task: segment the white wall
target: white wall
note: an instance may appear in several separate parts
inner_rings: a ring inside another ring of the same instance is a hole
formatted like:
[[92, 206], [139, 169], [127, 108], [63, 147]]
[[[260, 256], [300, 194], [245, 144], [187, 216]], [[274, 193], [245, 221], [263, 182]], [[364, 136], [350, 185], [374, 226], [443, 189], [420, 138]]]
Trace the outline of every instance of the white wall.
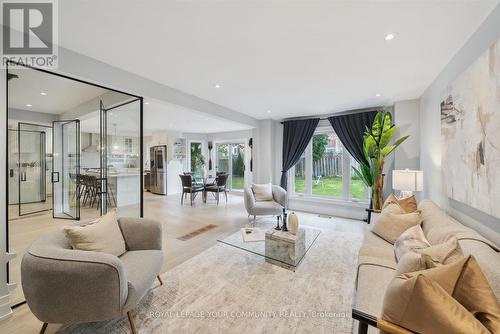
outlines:
[[401, 146], [397, 148], [394, 154], [394, 169], [405, 169], [405, 168], [418, 170], [420, 167], [420, 101], [416, 98], [415, 100], [399, 101], [394, 104], [394, 121], [398, 127], [398, 131], [396, 137], [399, 138], [406, 135], [410, 136]]
[[445, 209], [452, 215], [458, 218], [465, 223], [477, 228], [491, 239], [496, 238], [496, 242], [500, 245], [500, 236], [491, 234], [492, 230], [500, 232], [500, 219], [489, 216], [464, 204], [448, 199], [443, 190], [441, 171], [441, 136], [440, 113], [440, 103], [444, 95], [446, 87], [474, 61], [495, 41], [500, 37], [500, 4], [493, 11], [474, 34], [470, 38], [422, 95], [420, 109], [421, 113], [420, 118], [421, 127], [420, 134], [421, 152], [420, 165], [424, 173], [424, 195], [433, 200]]

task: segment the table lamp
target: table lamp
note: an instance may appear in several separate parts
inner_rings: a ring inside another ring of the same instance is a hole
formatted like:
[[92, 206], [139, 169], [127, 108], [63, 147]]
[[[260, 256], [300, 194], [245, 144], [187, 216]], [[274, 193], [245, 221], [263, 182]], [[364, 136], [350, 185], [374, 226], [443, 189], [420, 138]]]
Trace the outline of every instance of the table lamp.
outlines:
[[392, 179], [393, 189], [400, 191], [400, 199], [406, 198], [412, 196], [413, 192], [422, 191], [423, 189], [423, 172], [418, 170], [412, 170], [407, 169], [403, 170], [393, 170]]

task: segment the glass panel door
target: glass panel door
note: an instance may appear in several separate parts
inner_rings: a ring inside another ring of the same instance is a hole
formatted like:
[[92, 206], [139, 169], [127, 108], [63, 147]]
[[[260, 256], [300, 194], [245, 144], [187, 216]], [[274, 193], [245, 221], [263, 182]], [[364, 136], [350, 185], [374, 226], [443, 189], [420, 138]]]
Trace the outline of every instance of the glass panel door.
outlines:
[[231, 190], [243, 190], [245, 185], [245, 152], [244, 154], [245, 147], [245, 143], [230, 144], [230, 149], [232, 157], [231, 158]]
[[222, 143], [216, 144], [216, 149], [217, 153], [216, 157], [217, 165], [216, 167], [218, 172], [226, 172], [229, 176], [227, 181], [226, 188], [230, 190], [243, 190], [245, 185], [245, 143]]
[[[141, 99], [134, 99], [116, 105], [106, 106], [101, 102], [100, 114], [101, 118], [101, 182], [101, 201], [102, 215], [112, 209], [116, 209], [118, 216], [141, 217], [141, 158], [140, 154], [141, 150], [140, 114], [141, 106]], [[166, 166], [156, 166], [161, 178], [166, 178]], [[164, 158], [167, 152], [162, 152]]]
[[229, 191], [231, 188], [231, 179], [230, 166], [231, 162], [230, 155], [230, 145], [228, 144], [222, 144], [218, 143], [217, 145], [216, 143], [216, 169], [217, 173], [224, 172], [230, 175], [229, 176], [227, 180], [226, 187]]
[[44, 126], [19, 122], [17, 134], [18, 150], [18, 160], [17, 164], [18, 168], [18, 200], [19, 216], [50, 210], [50, 203], [47, 203], [46, 182], [46, 134]]
[[68, 121], [53, 121], [53, 166], [51, 178], [53, 189], [53, 218], [71, 219], [80, 220], [80, 195], [79, 191], [80, 179], [80, 125], [79, 120], [72, 120]]

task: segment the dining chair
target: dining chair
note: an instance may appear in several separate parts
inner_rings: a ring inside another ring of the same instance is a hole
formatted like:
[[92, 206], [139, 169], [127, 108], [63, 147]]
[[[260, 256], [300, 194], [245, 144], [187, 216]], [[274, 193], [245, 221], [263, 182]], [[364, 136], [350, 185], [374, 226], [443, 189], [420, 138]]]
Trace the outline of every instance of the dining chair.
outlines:
[[193, 202], [196, 196], [199, 192], [203, 192], [204, 188], [204, 186], [199, 184], [195, 184], [194, 185], [193, 180], [191, 175], [187, 175], [181, 174], [180, 175], [182, 186], [181, 205], [183, 205], [184, 198], [186, 194], [190, 194], [190, 202], [192, 207], [193, 203]]
[[227, 190], [226, 186], [227, 180], [229, 175], [225, 173], [224, 174], [220, 174], [217, 176], [216, 183], [211, 185], [206, 185], [204, 191], [204, 196], [206, 200], [207, 193], [210, 192], [215, 196], [217, 202], [217, 206], [219, 204], [220, 194], [220, 193], [224, 193], [227, 204]]

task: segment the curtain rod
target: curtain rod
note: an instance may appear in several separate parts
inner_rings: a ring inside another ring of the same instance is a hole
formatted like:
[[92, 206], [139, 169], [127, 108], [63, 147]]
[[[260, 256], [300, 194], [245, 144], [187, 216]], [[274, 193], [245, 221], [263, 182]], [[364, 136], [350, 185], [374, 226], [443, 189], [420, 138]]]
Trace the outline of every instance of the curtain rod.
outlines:
[[329, 117], [336, 116], [341, 116], [351, 114], [361, 113], [366, 112], [384, 110], [391, 109], [394, 107], [392, 106], [380, 106], [376, 107], [373, 107], [358, 109], [343, 111], [324, 115], [320, 115], [317, 117], [307, 116], [301, 117], [297, 117], [285, 119], [279, 123], [283, 125], [285, 121], [300, 120], [312, 119], [320, 117], [318, 118], [321, 120], [328, 120]]

